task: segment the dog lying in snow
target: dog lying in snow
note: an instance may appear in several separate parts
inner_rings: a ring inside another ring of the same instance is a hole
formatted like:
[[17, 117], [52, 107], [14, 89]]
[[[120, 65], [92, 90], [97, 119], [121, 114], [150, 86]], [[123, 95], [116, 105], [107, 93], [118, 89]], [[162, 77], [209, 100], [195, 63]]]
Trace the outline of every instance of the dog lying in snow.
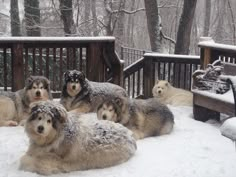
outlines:
[[86, 79], [84, 73], [81, 72], [76, 70], [71, 70], [64, 73], [64, 79], [65, 83], [63, 87], [60, 103], [69, 111], [77, 112], [82, 113], [92, 112], [96, 112], [97, 108], [97, 106], [107, 98], [112, 98], [116, 97], [127, 96], [127, 94], [125, 90], [121, 87], [117, 85], [105, 82], [104, 83], [94, 82], [90, 81]]
[[43, 101], [32, 105], [31, 113], [25, 125], [25, 130], [30, 140], [30, 144], [27, 153], [20, 159], [20, 169], [22, 170], [34, 172], [44, 175], [49, 175], [64, 172], [68, 172], [78, 170], [84, 170], [96, 168], [103, 168], [119, 164], [126, 161], [133, 156], [136, 150], [136, 143], [131, 131], [119, 124], [108, 121], [100, 121], [92, 116], [93, 113], [80, 115], [78, 114], [67, 112], [61, 104], [50, 101]]
[[182, 89], [173, 87], [168, 81], [162, 80], [157, 80], [152, 90], [153, 96], [153, 97], [158, 99], [161, 103], [165, 104], [169, 104], [175, 106], [192, 106], [193, 104], [193, 94], [189, 91]]
[[5, 91], [1, 91], [0, 94], [0, 126], [15, 126], [19, 124], [19, 123], [24, 124], [24, 121], [28, 118], [30, 111], [29, 105], [34, 102], [39, 101], [52, 99], [52, 97], [50, 89], [50, 81], [46, 78], [42, 76], [31, 76], [26, 80], [26, 84], [24, 88], [15, 92]]

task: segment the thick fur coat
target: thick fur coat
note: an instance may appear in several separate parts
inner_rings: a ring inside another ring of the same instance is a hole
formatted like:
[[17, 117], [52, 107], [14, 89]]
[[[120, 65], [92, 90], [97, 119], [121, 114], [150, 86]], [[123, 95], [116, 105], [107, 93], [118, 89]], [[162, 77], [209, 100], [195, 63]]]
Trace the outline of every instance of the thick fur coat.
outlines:
[[65, 83], [63, 87], [60, 103], [68, 110], [66, 111], [72, 111], [81, 113], [96, 112], [97, 108], [98, 105], [102, 103], [105, 99], [110, 98], [119, 97], [123, 97], [127, 96], [126, 91], [121, 87], [117, 85], [110, 83], [105, 82], [103, 83], [89, 81], [82, 72], [76, 70], [72, 70], [64, 73], [64, 77]]
[[192, 106], [193, 104], [193, 94], [189, 91], [182, 89], [173, 87], [168, 81], [162, 80], [158, 80], [152, 89], [153, 97], [158, 99], [161, 103], [165, 104], [169, 104], [175, 106]]
[[50, 89], [50, 83], [48, 79], [42, 76], [31, 76], [26, 80], [26, 84], [24, 88], [15, 92], [5, 91], [1, 91], [0, 94], [0, 126], [15, 126], [17, 125], [21, 122], [23, 122], [28, 118], [30, 111], [29, 105], [34, 102], [42, 100], [45, 100], [52, 99], [52, 97]]
[[119, 164], [126, 161], [133, 156], [136, 150], [136, 143], [131, 131], [121, 125], [108, 121], [100, 121], [95, 117], [94, 119], [94, 113], [80, 115], [73, 113], [67, 113], [63, 106], [57, 103], [50, 101], [45, 102], [38, 102], [37, 104], [33, 105], [31, 115], [26, 124], [25, 129], [30, 141], [30, 145], [25, 155], [21, 158], [20, 165], [20, 169], [22, 170], [34, 172], [45, 175], [49, 175], [64, 172], [68, 172], [78, 170], [84, 170], [96, 168], [103, 168]]
[[155, 99], [151, 98], [145, 100], [139, 99], [117, 98], [113, 100], [108, 100], [103, 103], [99, 106], [97, 112], [99, 120], [100, 119], [113, 121], [121, 124], [132, 130], [136, 139], [142, 139], [146, 137], [168, 134], [172, 131], [174, 124], [174, 117], [172, 113], [166, 105], [162, 104]]

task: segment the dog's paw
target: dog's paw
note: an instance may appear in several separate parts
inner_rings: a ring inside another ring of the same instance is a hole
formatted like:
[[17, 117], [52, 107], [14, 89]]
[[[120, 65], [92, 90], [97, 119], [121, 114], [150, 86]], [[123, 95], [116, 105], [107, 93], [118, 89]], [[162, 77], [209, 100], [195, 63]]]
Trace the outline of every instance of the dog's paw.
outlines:
[[8, 121], [4, 124], [7, 126], [17, 126], [19, 124], [15, 121]]

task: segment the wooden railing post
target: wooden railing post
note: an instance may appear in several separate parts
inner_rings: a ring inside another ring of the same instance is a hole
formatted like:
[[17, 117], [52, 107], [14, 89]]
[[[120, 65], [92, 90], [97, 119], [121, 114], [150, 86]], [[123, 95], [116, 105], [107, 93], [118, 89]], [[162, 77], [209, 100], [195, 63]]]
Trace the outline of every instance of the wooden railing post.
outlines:
[[12, 46], [12, 79], [12, 91], [16, 91], [23, 88], [24, 86], [24, 69], [23, 52], [23, 44], [21, 43], [14, 43]]
[[123, 78], [124, 78], [123, 74], [124, 66], [124, 62], [120, 63], [122, 64], [116, 66], [116, 67], [113, 68], [114, 76], [114, 83], [121, 86], [122, 87], [124, 87]]
[[89, 80], [99, 82], [104, 82], [104, 70], [103, 66], [102, 51], [103, 51], [102, 48], [101, 44], [94, 42], [92, 43], [90, 43], [88, 49], [88, 53], [87, 51], [88, 56], [86, 66], [86, 76]]
[[143, 75], [143, 82], [144, 86], [143, 90], [144, 96], [145, 98], [149, 98], [152, 97], [152, 89], [154, 85], [154, 69], [153, 65], [152, 58], [148, 57], [144, 57]]

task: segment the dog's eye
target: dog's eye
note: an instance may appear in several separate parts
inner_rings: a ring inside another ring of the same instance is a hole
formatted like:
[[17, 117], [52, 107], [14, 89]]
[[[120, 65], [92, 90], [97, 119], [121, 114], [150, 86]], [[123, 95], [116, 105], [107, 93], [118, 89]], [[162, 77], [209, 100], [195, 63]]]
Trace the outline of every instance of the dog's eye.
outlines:
[[35, 85], [34, 87], [33, 85], [33, 89], [36, 89]]
[[43, 89], [43, 87], [40, 87], [40, 89]]
[[41, 120], [43, 118], [39, 117], [38, 120]]
[[109, 109], [109, 112], [112, 112], [113, 110], [114, 109]]
[[48, 122], [50, 125], [51, 121], [52, 120], [47, 120], [47, 124]]

